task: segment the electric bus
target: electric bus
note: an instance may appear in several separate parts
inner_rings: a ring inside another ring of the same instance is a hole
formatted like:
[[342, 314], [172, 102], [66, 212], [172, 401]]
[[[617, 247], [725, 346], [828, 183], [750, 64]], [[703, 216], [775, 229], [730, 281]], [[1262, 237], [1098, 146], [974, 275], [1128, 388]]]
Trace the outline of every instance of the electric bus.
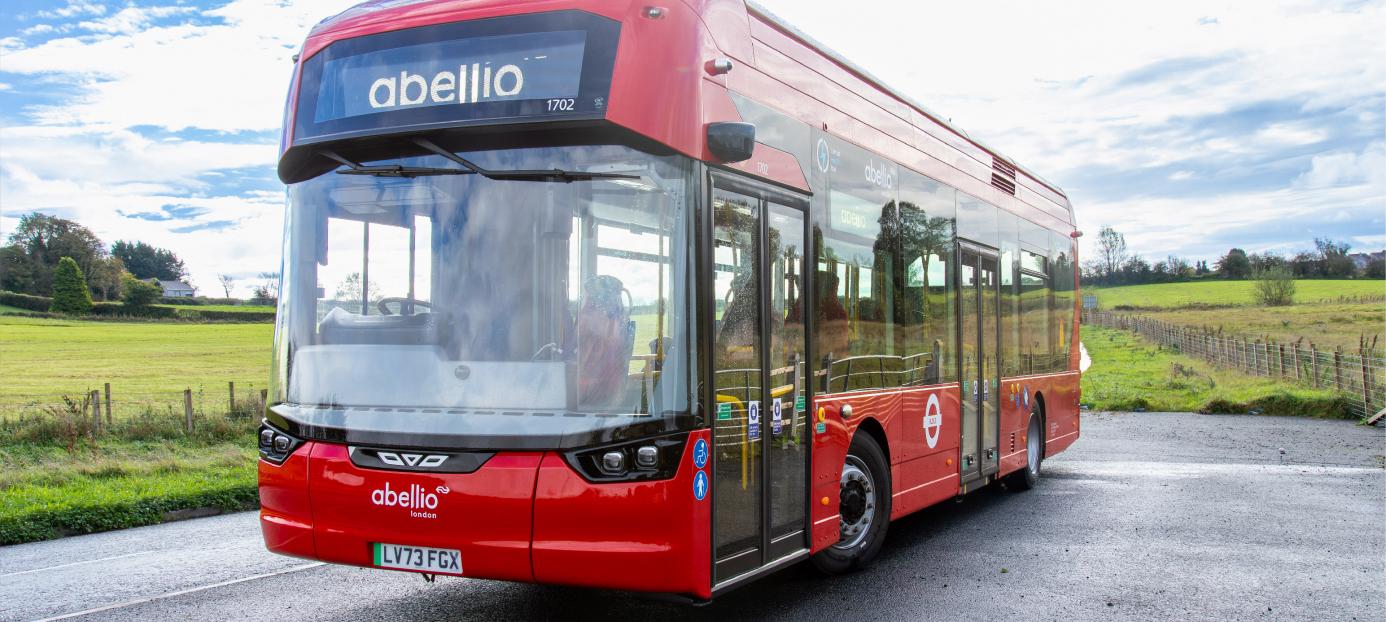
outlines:
[[862, 567], [878, 553], [891, 520], [994, 483], [1018, 490], [1035, 486], [1043, 461], [1074, 443], [1080, 432], [1075, 220], [1064, 192], [746, 0], [378, 0], [318, 23], [296, 56], [277, 171], [288, 191], [270, 399], [259, 435], [260, 525], [270, 551], [333, 563], [422, 573], [663, 593], [703, 600], [803, 559], [832, 574]]

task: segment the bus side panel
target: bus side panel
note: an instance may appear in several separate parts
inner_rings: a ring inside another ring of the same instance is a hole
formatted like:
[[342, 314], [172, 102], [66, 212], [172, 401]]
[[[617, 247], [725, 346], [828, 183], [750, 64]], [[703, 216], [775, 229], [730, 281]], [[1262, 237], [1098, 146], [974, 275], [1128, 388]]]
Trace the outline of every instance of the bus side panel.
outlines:
[[[710, 438], [706, 429], [691, 434], [674, 478], [668, 480], [624, 483], [590, 483], [577, 474], [558, 453], [547, 453], [539, 469], [535, 498], [532, 558], [535, 578], [539, 582], [643, 591], [689, 594], [702, 598], [711, 598], [710, 564], [711, 496], [698, 500], [693, 489], [697, 470], [693, 463], [692, 443]], [[710, 474], [710, 463], [703, 471]]]
[[1080, 430], [1079, 395], [1079, 382], [1080, 376], [1078, 372], [1067, 372], [1048, 377], [1044, 394], [1047, 426], [1045, 438], [1046, 447], [1045, 454], [1048, 458], [1064, 450], [1079, 438]]
[[956, 463], [960, 438], [959, 390], [956, 384], [924, 389], [911, 389], [902, 393], [903, 403], [899, 436], [892, 438], [892, 444], [907, 461], [898, 465], [893, 487], [892, 519], [900, 517], [956, 495], [958, 491], [958, 468]]
[[261, 506], [260, 523], [266, 546], [271, 552], [298, 557], [313, 558], [316, 554], [313, 536], [313, 522], [308, 483], [309, 459], [314, 444], [309, 443], [287, 458], [283, 464], [275, 465], [262, 459], [258, 461], [259, 498]]
[[[840, 529], [838, 513], [841, 471], [853, 436], [862, 423], [871, 418], [886, 432], [887, 439], [899, 438], [901, 397], [898, 391], [849, 393], [820, 396], [815, 400], [814, 435], [811, 472], [812, 476], [810, 505], [812, 522], [810, 549], [814, 553], [839, 541]], [[891, 462], [892, 480], [897, 474], [900, 458], [892, 446], [882, 447]], [[846, 421], [841, 415], [842, 407], [847, 405], [852, 407], [852, 416]], [[823, 413], [823, 432], [818, 432], [817, 414], [820, 408]], [[824, 498], [828, 499], [828, 504], [821, 503]]]
[[460, 550], [463, 576], [520, 581], [533, 581], [529, 552], [533, 490], [542, 452], [505, 452], [494, 455], [480, 469], [467, 474], [390, 471], [361, 468], [351, 463], [346, 446], [322, 443], [314, 446], [309, 470], [313, 481], [312, 495], [318, 560], [361, 566], [373, 566], [373, 542]]

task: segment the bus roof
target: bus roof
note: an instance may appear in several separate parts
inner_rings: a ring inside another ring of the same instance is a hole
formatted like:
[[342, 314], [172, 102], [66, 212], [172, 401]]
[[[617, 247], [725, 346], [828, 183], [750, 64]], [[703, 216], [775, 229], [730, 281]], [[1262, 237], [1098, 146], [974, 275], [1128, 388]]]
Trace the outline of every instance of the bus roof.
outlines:
[[958, 127], [909, 96], [891, 87], [871, 73], [815, 39], [753, 0], [746, 0], [747, 9], [784, 33], [798, 40], [863, 80], [900, 102], [912, 108], [932, 121], [993, 156], [1010, 164], [1018, 170], [1057, 193], [1067, 198], [1066, 193], [1058, 186], [1016, 162], [1002, 153], [970, 135], [964, 130]]

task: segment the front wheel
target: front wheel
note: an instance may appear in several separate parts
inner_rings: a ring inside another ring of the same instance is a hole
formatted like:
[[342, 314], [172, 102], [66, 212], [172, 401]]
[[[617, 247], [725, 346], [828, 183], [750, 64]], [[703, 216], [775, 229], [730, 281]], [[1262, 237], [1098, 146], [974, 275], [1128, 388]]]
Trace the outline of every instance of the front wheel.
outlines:
[[888, 463], [882, 450], [870, 435], [861, 432], [853, 438], [842, 471], [839, 497], [840, 541], [816, 554], [810, 559], [818, 569], [827, 574], [839, 574], [865, 566], [877, 555], [884, 541], [891, 511], [891, 487]]
[[1038, 481], [1041, 471], [1043, 456], [1043, 429], [1037, 404], [1030, 414], [1025, 440], [1027, 457], [1026, 467], [1008, 476], [1005, 481], [1009, 490], [1022, 491], [1028, 490], [1034, 487]]

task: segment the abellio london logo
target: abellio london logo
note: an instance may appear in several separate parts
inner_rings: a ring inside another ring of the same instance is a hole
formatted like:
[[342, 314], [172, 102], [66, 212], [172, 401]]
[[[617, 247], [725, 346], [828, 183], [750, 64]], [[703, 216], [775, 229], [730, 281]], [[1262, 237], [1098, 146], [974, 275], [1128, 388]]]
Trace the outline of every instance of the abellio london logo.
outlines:
[[398, 491], [391, 489], [390, 483], [386, 482], [383, 487], [373, 490], [371, 494], [371, 502], [375, 505], [389, 507], [398, 507], [410, 510], [411, 517], [420, 518], [436, 518], [437, 514], [429, 511], [437, 509], [440, 501], [440, 495], [445, 495], [451, 490], [445, 486], [438, 486], [431, 492], [424, 487], [413, 483], [405, 491]]
[[368, 102], [373, 109], [442, 104], [454, 102], [459, 104], [474, 103], [499, 97], [513, 97], [520, 94], [524, 85], [524, 75], [521, 68], [513, 64], [507, 64], [495, 69], [488, 64], [459, 65], [457, 72], [445, 70], [437, 72], [430, 77], [401, 70], [398, 76], [381, 77], [371, 83], [368, 93]]

